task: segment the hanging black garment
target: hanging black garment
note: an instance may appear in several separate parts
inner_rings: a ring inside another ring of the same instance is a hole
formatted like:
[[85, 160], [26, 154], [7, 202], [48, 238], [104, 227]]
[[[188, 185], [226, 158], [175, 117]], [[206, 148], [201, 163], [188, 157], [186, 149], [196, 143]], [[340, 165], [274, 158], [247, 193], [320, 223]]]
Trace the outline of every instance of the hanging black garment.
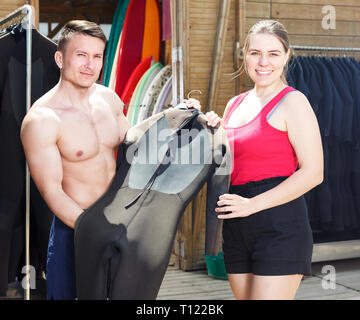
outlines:
[[[319, 102], [321, 91], [317, 89], [318, 85], [319, 87], [316, 75], [310, 66], [309, 62], [307, 57], [298, 57], [297, 60], [301, 67], [302, 72], [303, 76], [303, 83], [304, 81], [303, 87], [306, 83], [306, 87], [310, 88], [308, 94], [308, 99], [316, 115], [318, 114], [319, 110]], [[305, 198], [307, 203], [308, 211], [312, 213], [312, 219], [314, 219], [314, 215], [318, 215], [319, 211], [319, 204], [316, 200], [316, 194], [315, 190], [311, 190], [314, 192], [309, 192], [305, 194]]]
[[[310, 191], [306, 196], [309, 209], [309, 216], [312, 228], [315, 232], [314, 237], [315, 242], [324, 242], [358, 239], [360, 235], [360, 224], [359, 197], [360, 193], [359, 174], [360, 155], [359, 151], [360, 131], [359, 125], [360, 117], [360, 94], [357, 85], [360, 80], [360, 65], [354, 58], [300, 57], [294, 59], [298, 60], [302, 68], [295, 69], [298, 73], [300, 69], [303, 75], [302, 80], [306, 83], [302, 85], [310, 89], [309, 100], [316, 114], [318, 121], [323, 144], [324, 156], [324, 179], [323, 183]], [[295, 72], [291, 68], [288, 72]], [[297, 78], [293, 75], [289, 78]]]
[[308, 99], [310, 95], [310, 90], [307, 83], [305, 82], [304, 77], [304, 73], [301, 65], [298, 59], [294, 57], [295, 58], [291, 60], [289, 64], [289, 74], [288, 79], [293, 79], [292, 82], [294, 82], [296, 86], [293, 88], [297, 88], [297, 90], [301, 91]]
[[222, 128], [215, 129], [207, 127], [205, 117], [195, 110], [180, 110], [172, 108], [149, 118], [138, 125], [129, 129], [125, 141], [119, 146], [117, 171], [111, 187], [101, 198], [81, 215], [75, 223], [75, 245], [77, 299], [155, 299], [167, 268], [178, 224], [187, 205], [196, 195], [207, 181], [207, 197], [205, 254], [217, 256], [221, 239], [221, 223], [214, 212], [219, 195], [228, 192], [231, 167], [231, 158], [225, 132]]
[[358, 84], [360, 80], [360, 63], [353, 58], [344, 58], [343, 61], [345, 65], [349, 68], [351, 76], [350, 86], [351, 86], [352, 95], [354, 99], [353, 122], [352, 126], [353, 128], [353, 140], [355, 149], [360, 147], [360, 92], [358, 88]]
[[354, 142], [351, 147], [351, 168], [350, 177], [351, 189], [355, 204], [356, 220], [352, 222], [358, 227], [360, 227], [360, 92], [358, 88], [358, 84], [360, 81], [360, 63], [353, 58], [346, 58], [344, 60], [348, 67], [350, 68], [352, 76], [352, 81], [351, 83], [353, 88], [354, 106], [353, 125], [354, 133], [353, 131]]
[[[1, 153], [0, 164], [0, 295], [5, 295], [8, 282], [12, 282], [24, 264], [22, 257], [25, 241], [24, 237], [25, 231], [25, 159], [20, 137], [21, 124], [26, 112], [26, 31], [16, 27], [12, 32], [0, 38], [0, 147]], [[49, 90], [58, 82], [60, 74], [54, 60], [54, 54], [56, 50], [56, 45], [33, 28], [32, 33], [32, 63], [31, 104]], [[52, 214], [42, 199], [35, 185], [31, 183], [31, 203], [30, 262], [40, 274], [46, 262], [47, 241], [51, 222]]]

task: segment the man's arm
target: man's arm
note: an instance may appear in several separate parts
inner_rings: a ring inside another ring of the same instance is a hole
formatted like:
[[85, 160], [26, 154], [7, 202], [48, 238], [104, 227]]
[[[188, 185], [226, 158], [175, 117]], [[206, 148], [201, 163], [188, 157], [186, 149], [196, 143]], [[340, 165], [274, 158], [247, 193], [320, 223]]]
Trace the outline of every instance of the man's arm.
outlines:
[[21, 131], [21, 138], [30, 172], [35, 183], [43, 198], [53, 213], [64, 223], [73, 229], [78, 216], [84, 211], [69, 197], [64, 193], [62, 186], [63, 172], [61, 158], [56, 142], [58, 137], [59, 127], [59, 121], [53, 111], [46, 108], [37, 107], [30, 111], [23, 120]]

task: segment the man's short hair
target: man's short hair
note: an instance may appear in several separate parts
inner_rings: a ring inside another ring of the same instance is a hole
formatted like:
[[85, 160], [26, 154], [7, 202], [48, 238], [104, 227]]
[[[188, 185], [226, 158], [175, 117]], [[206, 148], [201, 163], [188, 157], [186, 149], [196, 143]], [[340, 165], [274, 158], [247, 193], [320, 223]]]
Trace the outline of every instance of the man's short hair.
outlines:
[[74, 35], [79, 33], [82, 34], [87, 35], [101, 39], [104, 43], [106, 45], [107, 40], [105, 35], [102, 29], [96, 23], [84, 20], [72, 20], [67, 23], [64, 27], [59, 37], [57, 47], [58, 51], [64, 51], [66, 44]]

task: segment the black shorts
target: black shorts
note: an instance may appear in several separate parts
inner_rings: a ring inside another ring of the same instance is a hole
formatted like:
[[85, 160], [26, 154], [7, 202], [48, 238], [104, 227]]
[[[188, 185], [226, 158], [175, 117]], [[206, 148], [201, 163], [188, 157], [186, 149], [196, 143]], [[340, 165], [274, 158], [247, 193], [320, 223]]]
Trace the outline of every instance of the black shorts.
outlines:
[[[309, 222], [305, 200], [303, 196], [285, 204], [261, 211], [244, 218], [223, 219], [223, 249], [226, 272], [230, 274], [237, 273], [252, 273], [258, 275], [283, 275], [296, 274], [311, 275], [311, 263], [313, 244], [312, 231]], [[230, 193], [237, 194], [247, 198], [253, 197], [274, 187], [288, 177], [275, 177], [240, 185], [231, 186]]]

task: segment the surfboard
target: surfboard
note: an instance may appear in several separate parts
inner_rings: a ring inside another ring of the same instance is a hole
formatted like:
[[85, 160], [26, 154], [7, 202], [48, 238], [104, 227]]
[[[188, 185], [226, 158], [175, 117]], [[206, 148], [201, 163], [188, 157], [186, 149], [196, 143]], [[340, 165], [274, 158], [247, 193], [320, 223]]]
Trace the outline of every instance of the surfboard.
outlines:
[[160, 64], [159, 68], [155, 68], [153, 72], [149, 75], [148, 79], [146, 80], [144, 85], [142, 89], [138, 94], [140, 95], [139, 103], [137, 107], [137, 110], [136, 123], [140, 123], [142, 120], [139, 119], [139, 115], [142, 114], [143, 111], [142, 111], [145, 106], [144, 102], [145, 100], [145, 95], [149, 88], [152, 82], [156, 76], [161, 70], [163, 66]]
[[146, 58], [147, 56], [152, 55], [156, 61], [159, 61], [160, 57], [161, 26], [161, 22], [159, 5], [157, 0], [146, 0], [145, 17], [145, 23], [143, 39], [142, 56], [142, 60]]
[[172, 86], [172, 82], [171, 82], [164, 95], [164, 99], [161, 102], [159, 112], [163, 112], [162, 111], [169, 108], [173, 106]]
[[125, 115], [127, 111], [126, 111], [131, 98], [137, 84], [141, 78], [144, 73], [149, 69], [153, 61], [153, 57], [149, 56], [139, 63], [132, 73], [124, 89], [121, 99], [123, 102], [125, 106], [124, 107], [124, 113]]
[[165, 101], [169, 93], [169, 90], [171, 93], [172, 83], [172, 74], [167, 80], [165, 84], [162, 88], [160, 92], [156, 102], [153, 109], [152, 115], [156, 115], [155, 114], [160, 112], [160, 108]]
[[[117, 65], [118, 64], [114, 63], [111, 70], [110, 76], [108, 82], [108, 87], [115, 91], [116, 79], [116, 73]], [[117, 47], [114, 58], [114, 61], [117, 61], [119, 52], [120, 45], [121, 39], [121, 33], [118, 42]]]
[[144, 33], [145, 19], [145, 8], [146, 0], [130, 0], [130, 2], [127, 10], [123, 27], [117, 63], [115, 92], [121, 97], [125, 86], [132, 72], [141, 61], [142, 55], [142, 42]]
[[161, 63], [156, 63], [151, 70], [149, 68], [149, 72], [146, 77], [144, 77], [143, 81], [137, 93], [136, 100], [134, 106], [134, 112], [133, 117], [134, 125], [138, 123], [138, 118], [140, 110], [141, 109], [144, 98], [144, 96], [149, 86], [156, 75], [161, 69], [163, 67]]
[[172, 100], [172, 83], [169, 87], [169, 90], [167, 90], [166, 95], [165, 94], [164, 99], [161, 105], [160, 104], [159, 112], [161, 112], [171, 107], [173, 107]]
[[136, 124], [137, 122], [138, 113], [144, 94], [152, 80], [162, 67], [162, 63], [158, 62], [157, 63], [150, 67], [150, 68], [144, 75], [142, 79], [138, 90], [136, 94], [135, 102], [133, 107], [134, 109], [132, 114], [131, 123], [132, 126]]
[[160, 70], [154, 78], [150, 84], [144, 96], [138, 116], [137, 122], [141, 122], [151, 115], [156, 101], [162, 88], [168, 79], [171, 75], [171, 68], [168, 64]]
[[141, 78], [137, 84], [135, 88], [132, 96], [130, 100], [127, 112], [126, 117], [130, 123], [131, 124], [133, 112], [134, 112], [134, 107], [137, 93], [142, 82], [143, 77], [145, 76], [146, 72], [145, 73]]
[[106, 85], [104, 86], [109, 86], [110, 77], [112, 68], [115, 60], [114, 58], [117, 51], [117, 47], [123, 26], [126, 13], [130, 0], [120, 0], [117, 4], [112, 23], [109, 37], [107, 45], [102, 76], [101, 80], [101, 84]]

